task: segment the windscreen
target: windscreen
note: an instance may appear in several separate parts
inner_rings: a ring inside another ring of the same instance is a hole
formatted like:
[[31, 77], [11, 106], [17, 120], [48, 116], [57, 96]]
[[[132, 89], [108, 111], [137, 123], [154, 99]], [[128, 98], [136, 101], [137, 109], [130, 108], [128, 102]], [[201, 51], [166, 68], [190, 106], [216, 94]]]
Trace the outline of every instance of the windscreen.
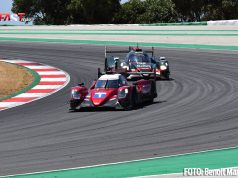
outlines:
[[133, 54], [129, 56], [129, 62], [136, 63], [140, 62], [143, 63], [150, 63], [151, 62], [149, 56], [144, 54]]
[[119, 83], [118, 80], [98, 80], [96, 83], [95, 88], [118, 88], [119, 87]]

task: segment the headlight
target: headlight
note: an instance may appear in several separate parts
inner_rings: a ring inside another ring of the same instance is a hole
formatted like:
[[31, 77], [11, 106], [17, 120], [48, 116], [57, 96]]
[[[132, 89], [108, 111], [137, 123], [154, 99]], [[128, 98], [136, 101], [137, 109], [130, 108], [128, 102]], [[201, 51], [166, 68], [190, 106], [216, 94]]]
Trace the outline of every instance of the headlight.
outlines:
[[124, 90], [120, 90], [118, 94], [118, 97], [119, 99], [126, 98], [129, 91], [127, 90], [129, 89], [122, 89]]
[[165, 65], [161, 65], [160, 68], [162, 70], [166, 70], [167, 68]]
[[122, 68], [127, 70], [128, 72], [129, 70], [129, 66], [123, 66]]
[[129, 66], [127, 64], [123, 63], [122, 62], [121, 67], [124, 69], [129, 70]]
[[79, 91], [76, 90], [72, 90], [71, 93], [71, 97], [75, 99], [80, 99], [80, 95]]

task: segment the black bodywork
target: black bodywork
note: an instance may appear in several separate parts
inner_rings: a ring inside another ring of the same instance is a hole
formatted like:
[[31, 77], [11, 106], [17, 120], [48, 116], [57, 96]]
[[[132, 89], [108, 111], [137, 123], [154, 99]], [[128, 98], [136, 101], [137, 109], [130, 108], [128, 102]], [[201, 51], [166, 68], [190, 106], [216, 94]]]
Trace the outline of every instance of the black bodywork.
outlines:
[[[170, 74], [169, 63], [166, 59], [165, 57], [158, 57], [154, 56], [154, 48], [151, 49], [153, 50], [144, 51], [138, 47], [136, 48], [129, 47], [129, 51], [108, 51], [106, 47], [105, 50], [105, 66], [104, 71], [107, 72], [111, 72], [109, 71], [116, 72], [120, 72], [120, 73], [124, 72], [125, 76], [129, 79], [132, 77], [150, 77], [154, 72], [152, 71], [156, 70], [156, 77], [164, 79], [168, 79], [170, 78]], [[112, 55], [117, 53], [125, 53], [126, 55], [124, 59], [120, 59], [119, 57], [114, 57], [116, 56]]]

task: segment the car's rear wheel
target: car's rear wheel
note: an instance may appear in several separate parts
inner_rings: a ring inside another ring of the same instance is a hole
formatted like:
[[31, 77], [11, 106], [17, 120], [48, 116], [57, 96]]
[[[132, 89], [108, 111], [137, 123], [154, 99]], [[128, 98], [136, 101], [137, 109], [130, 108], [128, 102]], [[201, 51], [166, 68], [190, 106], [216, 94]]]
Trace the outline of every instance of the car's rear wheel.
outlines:
[[170, 77], [168, 73], [167, 72], [164, 76], [165, 79], [168, 80], [170, 79]]
[[150, 94], [150, 98], [149, 102], [152, 103], [154, 102], [154, 98], [158, 97], [157, 96], [156, 85], [155, 87], [156, 83], [154, 82], [152, 82], [151, 90]]
[[79, 106], [80, 102], [81, 101], [75, 100], [71, 100], [70, 103], [70, 109], [68, 110], [73, 111], [77, 111], [77, 107]]

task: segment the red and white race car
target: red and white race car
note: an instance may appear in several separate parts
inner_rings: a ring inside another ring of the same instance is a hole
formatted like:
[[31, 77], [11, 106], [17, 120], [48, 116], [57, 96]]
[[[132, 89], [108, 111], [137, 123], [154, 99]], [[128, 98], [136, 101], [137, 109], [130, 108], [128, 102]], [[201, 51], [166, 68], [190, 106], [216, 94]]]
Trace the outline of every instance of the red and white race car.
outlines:
[[71, 88], [70, 110], [75, 111], [81, 108], [99, 108], [104, 107], [120, 109], [124, 109], [126, 110], [131, 109], [146, 102], [152, 102], [157, 97], [156, 84], [156, 80], [152, 79], [142, 79], [133, 83], [127, 81], [123, 74], [104, 74], [99, 77], [97, 81], [93, 81], [93, 82], [90, 88], [85, 87], [84, 84], [80, 84], [77, 86]]

